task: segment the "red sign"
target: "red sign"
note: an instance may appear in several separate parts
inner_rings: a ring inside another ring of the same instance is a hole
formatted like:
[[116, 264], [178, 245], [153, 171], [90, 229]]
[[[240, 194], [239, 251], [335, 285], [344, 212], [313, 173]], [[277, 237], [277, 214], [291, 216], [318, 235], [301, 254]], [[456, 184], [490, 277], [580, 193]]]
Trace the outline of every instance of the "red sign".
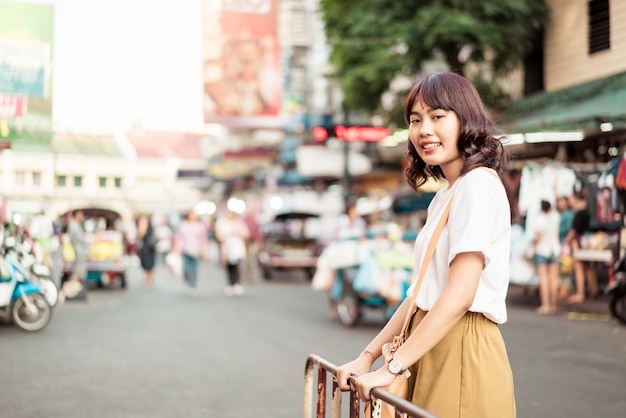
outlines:
[[332, 128], [319, 127], [313, 128], [313, 136], [316, 141], [322, 142], [332, 137], [349, 142], [379, 142], [391, 135], [391, 131], [387, 128], [383, 127], [351, 126], [347, 127], [340, 125]]
[[25, 115], [27, 110], [27, 98], [23, 96], [18, 96], [0, 95], [0, 117], [5, 118], [21, 117]]

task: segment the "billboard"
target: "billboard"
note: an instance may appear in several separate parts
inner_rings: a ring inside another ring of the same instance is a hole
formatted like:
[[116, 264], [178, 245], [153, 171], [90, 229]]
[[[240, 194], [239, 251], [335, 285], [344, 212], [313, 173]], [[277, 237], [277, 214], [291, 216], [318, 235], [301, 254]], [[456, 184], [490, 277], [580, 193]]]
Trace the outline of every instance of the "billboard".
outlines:
[[280, 50], [278, 42], [277, 13], [278, 0], [203, 0], [203, 79], [204, 119], [205, 123], [216, 123], [234, 127], [249, 128], [278, 127], [282, 125], [280, 118], [283, 87]]
[[53, 5], [4, 2], [0, 1], [0, 140], [49, 142], [52, 138], [52, 106], [51, 89], [53, 20]]

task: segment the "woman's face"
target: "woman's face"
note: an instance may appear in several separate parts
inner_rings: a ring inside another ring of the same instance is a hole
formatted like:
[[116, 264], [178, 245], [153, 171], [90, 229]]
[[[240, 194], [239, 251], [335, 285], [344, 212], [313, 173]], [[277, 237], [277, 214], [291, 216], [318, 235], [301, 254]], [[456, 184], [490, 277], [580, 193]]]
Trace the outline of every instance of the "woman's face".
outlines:
[[430, 108], [419, 99], [414, 102], [411, 112], [409, 122], [409, 138], [419, 155], [428, 166], [440, 166], [449, 182], [453, 182], [458, 177], [463, 164], [463, 160], [458, 150], [458, 140], [460, 128], [460, 122], [456, 112]]

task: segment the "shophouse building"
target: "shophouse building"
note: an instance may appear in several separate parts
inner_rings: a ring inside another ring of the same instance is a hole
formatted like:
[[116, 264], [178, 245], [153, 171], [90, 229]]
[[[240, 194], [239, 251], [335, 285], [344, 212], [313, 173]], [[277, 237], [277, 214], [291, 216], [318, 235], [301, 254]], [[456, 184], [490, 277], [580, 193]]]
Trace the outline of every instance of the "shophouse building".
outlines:
[[585, 192], [591, 221], [589, 229], [581, 240], [584, 249], [573, 255], [576, 259], [595, 263], [598, 284], [605, 284], [613, 279], [612, 263], [621, 256], [625, 233], [623, 229], [626, 204], [626, 191], [616, 186], [619, 167], [625, 166], [626, 138], [626, 0], [547, 0], [551, 12], [542, 41], [537, 44], [535, 53], [530, 56], [524, 68], [525, 95], [513, 103], [498, 122], [510, 135], [512, 152], [516, 157], [507, 178], [512, 195], [513, 216], [525, 220], [527, 227], [532, 229], [532, 217], [538, 210], [540, 200], [551, 200], [580, 191]]
[[50, 144], [25, 147], [16, 142], [11, 148], [3, 150], [1, 155], [0, 180], [2, 187], [3, 216], [8, 220], [23, 219], [40, 212], [45, 212], [53, 218], [73, 209], [84, 208], [99, 208], [112, 210], [125, 217], [130, 218], [141, 212], [169, 214], [183, 212], [194, 207], [204, 196], [204, 185], [198, 182], [197, 172], [207, 173], [208, 158], [202, 146], [201, 135], [164, 132], [144, 132], [128, 135], [105, 135], [55, 134]]
[[526, 95], [512, 104], [499, 122], [510, 134], [522, 134], [514, 138], [521, 145], [511, 148], [522, 157], [551, 158], [569, 162], [598, 163], [597, 168], [623, 152], [626, 136], [626, 0], [546, 0], [551, 11], [542, 42], [537, 44], [536, 52], [528, 59], [525, 67]]

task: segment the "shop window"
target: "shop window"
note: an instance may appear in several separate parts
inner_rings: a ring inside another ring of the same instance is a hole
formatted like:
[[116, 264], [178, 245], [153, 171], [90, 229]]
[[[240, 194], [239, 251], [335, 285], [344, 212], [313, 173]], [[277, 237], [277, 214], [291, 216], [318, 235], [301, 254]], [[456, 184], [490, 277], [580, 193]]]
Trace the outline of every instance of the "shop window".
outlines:
[[58, 187], [66, 187], [67, 185], [67, 176], [63, 175], [59, 175], [55, 178], [57, 179], [56, 183]]
[[605, 50], [610, 49], [610, 19], [609, 0], [591, 0], [588, 4], [589, 32], [589, 54], [591, 54]]
[[107, 186], [107, 178], [105, 177], [99, 177], [98, 180], [99, 188], [106, 188]]
[[145, 189], [155, 189], [159, 188], [160, 184], [160, 182], [159, 178], [153, 177], [140, 177], [138, 178], [137, 179], [137, 184], [140, 188]]
[[74, 176], [74, 187], [77, 188], [81, 188], [83, 183], [83, 177], [81, 176]]
[[32, 182], [33, 186], [37, 186], [38, 187], [42, 185], [42, 173], [40, 172], [33, 172], [32, 175]]
[[26, 180], [26, 173], [23, 171], [16, 171], [15, 174], [15, 185], [20, 186], [24, 186], [26, 183], [25, 178]]

